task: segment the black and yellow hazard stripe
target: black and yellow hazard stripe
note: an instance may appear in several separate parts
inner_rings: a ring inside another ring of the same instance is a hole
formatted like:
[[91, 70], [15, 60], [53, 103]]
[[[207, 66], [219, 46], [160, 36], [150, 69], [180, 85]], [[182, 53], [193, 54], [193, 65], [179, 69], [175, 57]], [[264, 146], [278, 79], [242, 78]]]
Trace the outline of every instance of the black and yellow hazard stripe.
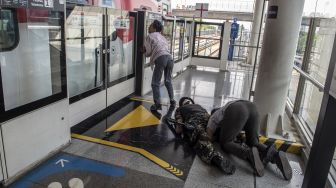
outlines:
[[173, 166], [170, 165], [168, 168], [165, 169], [169, 171], [177, 176], [182, 176], [183, 175], [183, 171], [182, 171], [178, 169]]
[[177, 176], [183, 176], [184, 172], [180, 170], [163, 160], [145, 150], [144, 149], [126, 145], [114, 142], [104, 140], [87, 136], [83, 135], [76, 134], [72, 133], [71, 135], [74, 139], [75, 138], [91, 142], [100, 144], [114, 147], [138, 153], [142, 155], [153, 162], [165, 169], [173, 174]]
[[301, 144], [293, 142], [286, 141], [278, 139], [269, 138], [262, 136], [259, 137], [259, 142], [261, 143], [269, 146], [270, 145], [275, 144], [277, 149], [280, 151], [282, 151], [295, 154], [300, 154], [301, 151], [304, 146]]

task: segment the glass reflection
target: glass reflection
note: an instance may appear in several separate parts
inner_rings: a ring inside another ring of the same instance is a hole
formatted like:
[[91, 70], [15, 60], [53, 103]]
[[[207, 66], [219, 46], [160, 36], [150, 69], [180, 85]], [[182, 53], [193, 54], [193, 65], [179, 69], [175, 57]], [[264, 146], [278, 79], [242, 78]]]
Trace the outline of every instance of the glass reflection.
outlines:
[[110, 16], [109, 23], [108, 33], [112, 33], [109, 37], [110, 41], [109, 42], [109, 46], [110, 50], [108, 71], [109, 73], [109, 83], [113, 82], [130, 75], [134, 73], [133, 56], [134, 38], [134, 18], [129, 16], [129, 12], [118, 10], [110, 10], [109, 15]]
[[[35, 9], [12, 9], [2, 8], [0, 11], [0, 36], [1, 48], [0, 53], [2, 84], [4, 97], [5, 109], [7, 111], [26, 104], [31, 103], [62, 92], [62, 81], [61, 66], [64, 55], [63, 47], [64, 41], [60, 39], [63, 34], [63, 14], [59, 12], [51, 10]], [[23, 20], [18, 21], [19, 18]], [[6, 36], [6, 38], [1, 37]]]
[[103, 64], [102, 60], [103, 28], [103, 9], [96, 7], [80, 7], [76, 6], [73, 10], [67, 10], [67, 43], [66, 42], [67, 49], [67, 59], [69, 95], [72, 97], [86, 92], [99, 87], [103, 86]]

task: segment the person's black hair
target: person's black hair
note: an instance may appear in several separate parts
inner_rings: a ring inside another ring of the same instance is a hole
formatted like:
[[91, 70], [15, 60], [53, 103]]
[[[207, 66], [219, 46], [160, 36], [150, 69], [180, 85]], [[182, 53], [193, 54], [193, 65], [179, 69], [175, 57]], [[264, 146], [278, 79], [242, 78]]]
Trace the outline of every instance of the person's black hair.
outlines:
[[216, 111], [220, 109], [221, 108], [215, 108], [211, 111], [211, 115], [213, 115]]
[[193, 101], [194, 100], [189, 97], [182, 97], [179, 101], [179, 106], [183, 106], [184, 101], [187, 100], [191, 101], [192, 104], [195, 104], [195, 102]]
[[154, 20], [152, 24], [154, 28], [156, 31], [157, 32], [161, 32], [163, 30], [163, 26], [161, 22], [157, 20]]

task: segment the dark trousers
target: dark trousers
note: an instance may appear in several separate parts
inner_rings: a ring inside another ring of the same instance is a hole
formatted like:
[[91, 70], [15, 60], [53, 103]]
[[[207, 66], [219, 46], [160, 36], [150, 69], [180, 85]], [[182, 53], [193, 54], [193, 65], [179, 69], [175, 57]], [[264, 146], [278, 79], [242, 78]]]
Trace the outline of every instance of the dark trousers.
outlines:
[[151, 83], [153, 94], [154, 101], [157, 105], [161, 104], [160, 86], [162, 75], [163, 73], [164, 75], [164, 82], [165, 86], [167, 89], [170, 100], [174, 100], [174, 95], [172, 83], [172, 74], [174, 63], [173, 59], [172, 59], [171, 55], [165, 55], [158, 57], [155, 61], [155, 66], [152, 78], [152, 83]]
[[219, 139], [222, 149], [226, 152], [235, 155], [240, 158], [246, 159], [247, 155], [248, 149], [240, 144], [234, 142], [235, 139], [241, 131], [245, 130], [246, 140], [246, 146], [250, 147], [256, 146], [260, 152], [266, 152], [267, 146], [259, 143], [259, 115], [255, 105], [251, 102], [247, 101], [237, 101], [237, 102], [230, 104], [225, 111], [224, 115], [223, 122], [220, 128]]

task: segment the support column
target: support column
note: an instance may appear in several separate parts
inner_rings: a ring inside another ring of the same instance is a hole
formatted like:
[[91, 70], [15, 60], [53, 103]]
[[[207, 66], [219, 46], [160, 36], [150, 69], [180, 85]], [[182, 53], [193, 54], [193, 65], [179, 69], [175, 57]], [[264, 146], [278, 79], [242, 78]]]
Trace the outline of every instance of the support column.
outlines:
[[[252, 25], [250, 42], [250, 46], [257, 46], [258, 42], [258, 37], [260, 32], [260, 27], [262, 23], [263, 8], [264, 0], [255, 0], [253, 17], [253, 21]], [[252, 65], [255, 59], [256, 53], [257, 48], [251, 47], [253, 48], [249, 48], [247, 63], [247, 64]]]
[[268, 4], [268, 11], [261, 53], [260, 62], [255, 91], [254, 101], [258, 108], [260, 114], [261, 124], [260, 124], [262, 133], [269, 137], [290, 139], [290, 135], [284, 132], [282, 125], [282, 118], [285, 111], [285, 107], [287, 98], [287, 94], [290, 83], [293, 66], [299, 34], [304, 4], [304, 0], [270, 0]]

